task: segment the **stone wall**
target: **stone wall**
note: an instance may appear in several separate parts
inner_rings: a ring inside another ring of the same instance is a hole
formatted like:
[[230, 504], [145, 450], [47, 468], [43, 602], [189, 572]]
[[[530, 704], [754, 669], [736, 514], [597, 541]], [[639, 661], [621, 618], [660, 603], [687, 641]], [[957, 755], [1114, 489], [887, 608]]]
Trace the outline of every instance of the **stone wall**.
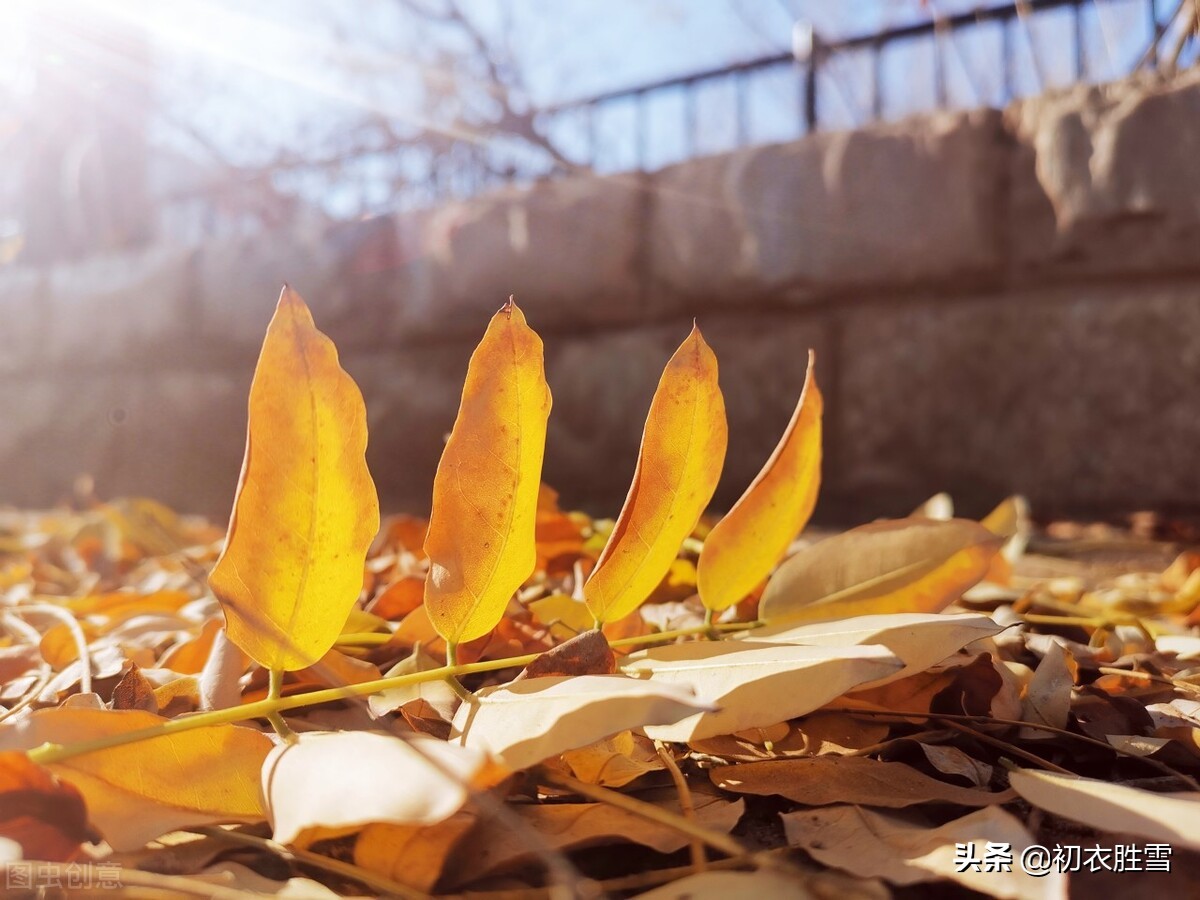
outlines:
[[0, 268], [0, 467], [0, 503], [46, 504], [66, 494], [76, 473], [91, 472], [101, 494], [141, 493], [219, 517], [229, 508], [242, 453], [246, 395], [258, 345], [284, 279], [301, 290], [366, 395], [371, 427], [370, 461], [386, 509], [425, 509], [443, 435], [452, 424], [467, 358], [494, 308], [513, 292], [546, 342], [548, 376], [554, 397], [545, 473], [571, 503], [615, 515], [631, 477], [644, 415], [662, 366], [697, 316], [720, 361], [732, 437], [718, 506], [733, 501], [765, 459], [787, 420], [802, 383], [806, 349], [815, 348], [827, 408], [826, 488], [817, 514], [832, 522], [901, 514], [936, 490], [950, 490], [965, 512], [979, 512], [1012, 490], [1026, 492], [1041, 512], [1087, 514], [1149, 508], [1200, 509], [1200, 291], [1200, 71], [1164, 83], [1143, 79], [1040, 97], [1006, 109], [937, 115], [684, 163], [655, 173], [553, 181], [411, 215], [355, 223], [321, 235], [299, 231], [42, 269]]

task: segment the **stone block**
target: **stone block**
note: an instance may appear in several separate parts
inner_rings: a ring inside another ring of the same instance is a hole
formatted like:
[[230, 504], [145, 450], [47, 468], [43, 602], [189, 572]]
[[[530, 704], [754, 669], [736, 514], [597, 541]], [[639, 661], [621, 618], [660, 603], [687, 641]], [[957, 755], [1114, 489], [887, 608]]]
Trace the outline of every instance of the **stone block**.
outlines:
[[34, 267], [0, 266], [0, 319], [5, 325], [0, 331], [0, 373], [12, 373], [45, 365], [44, 350], [50, 318], [49, 289], [49, 276], [45, 270]]
[[[1099, 272], [1200, 271], [1200, 168], [1200, 71], [1193, 70], [1165, 83], [1147, 75], [1103, 86], [1084, 86], [1023, 101], [1007, 111], [1009, 126], [1020, 146], [1013, 178], [1014, 203], [1008, 228], [1014, 236], [1017, 264]], [[1032, 226], [1041, 239], [1021, 240]], [[1029, 213], [1036, 205], [1041, 211], [1036, 220]], [[1044, 227], [1048, 215], [1052, 229]]]
[[100, 496], [147, 495], [181, 510], [205, 513], [219, 521], [229, 516], [244, 449], [249, 371], [237, 376], [222, 372], [158, 372], [152, 377], [106, 373], [58, 373], [0, 382], [0, 407], [5, 408], [8, 425], [0, 437], [0, 464], [14, 476], [6, 479], [0, 502], [38, 507], [70, 496], [74, 479], [83, 473], [93, 476]]
[[59, 264], [48, 271], [45, 317], [38, 354], [48, 366], [85, 367], [115, 363], [138, 367], [156, 359], [167, 359], [185, 351], [192, 336], [187, 315], [190, 285], [190, 250], [162, 244], [140, 253], [98, 256], [76, 262]]
[[512, 293], [536, 328], [573, 329], [628, 324], [640, 318], [640, 264], [643, 196], [639, 176], [626, 176], [578, 177], [537, 183], [529, 187], [501, 191], [441, 208], [427, 217], [418, 255], [425, 265], [413, 269], [407, 286], [415, 298], [431, 288], [434, 293], [421, 299], [401, 298], [408, 331], [473, 336], [480, 333], [488, 318]]
[[958, 278], [982, 279], [996, 275], [1001, 264], [999, 197], [1003, 184], [1005, 149], [1000, 116], [992, 110], [927, 116], [853, 132], [819, 134], [797, 142], [744, 150], [729, 155], [681, 163], [651, 177], [650, 268], [653, 283], [671, 294], [737, 303], [747, 294], [795, 293], [805, 297], [867, 285], [900, 286]]
[[352, 301], [339, 281], [341, 248], [322, 234], [285, 230], [269, 235], [225, 237], [208, 241], [196, 252], [194, 278], [196, 287], [194, 340], [222, 347], [234, 346], [251, 353], [260, 345], [284, 284], [291, 284], [310, 306], [319, 327], [326, 328], [328, 322], [345, 315]]
[[405, 511], [427, 515], [431, 500], [433, 477], [444, 446], [444, 438], [452, 428], [458, 409], [472, 343], [449, 342], [435, 346], [343, 355], [342, 363], [361, 388], [367, 409], [369, 436], [367, 458], [385, 512]]
[[965, 514], [980, 514], [1012, 491], [1027, 494], [1037, 514], [1080, 514], [1200, 506], [1200, 469], [1193, 460], [1200, 435], [1195, 389], [1200, 380], [1200, 280], [1169, 285], [1131, 287], [1094, 284], [922, 304], [865, 306], [842, 313], [838, 387], [827, 403], [840, 409], [829, 449], [836, 455], [828, 509], [853, 522], [903, 514], [936, 491], [949, 491]]
[[[555, 399], [548, 430], [545, 464], [546, 480], [561, 491], [565, 502], [608, 517], [617, 515], [632, 478], [646, 415], [664, 365], [690, 331], [690, 321], [629, 331], [603, 333], [590, 338], [547, 340], [547, 377]], [[768, 458], [788, 422], [803, 384], [809, 347], [818, 352], [818, 380], [831, 372], [830, 341], [820, 319], [809, 315], [777, 313], [751, 317], [722, 314], [707, 314], [699, 324], [718, 358], [719, 378], [729, 425], [729, 446], [724, 471], [713, 505], [717, 509], [727, 508], [737, 499]]]

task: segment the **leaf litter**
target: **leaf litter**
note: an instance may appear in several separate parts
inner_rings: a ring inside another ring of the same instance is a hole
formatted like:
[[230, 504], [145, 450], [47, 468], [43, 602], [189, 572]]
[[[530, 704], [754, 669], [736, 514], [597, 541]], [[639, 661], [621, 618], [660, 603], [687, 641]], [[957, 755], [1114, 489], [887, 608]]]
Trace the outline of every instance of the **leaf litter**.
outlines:
[[[1055, 522], [1036, 529], [1024, 500], [1010, 497], [979, 522], [956, 516], [948, 495], [933, 498], [909, 516], [834, 533], [805, 529], [820, 487], [822, 401], [811, 362], [794, 416], [759, 476], [725, 519], [704, 513], [723, 462], [727, 434], [712, 352], [696, 329], [668, 364], [648, 416], [630, 495], [615, 522], [564, 509], [540, 475], [549, 402], [538, 339], [512, 301], [495, 316], [468, 371], [462, 406], [433, 488], [433, 524], [407, 514], [378, 520], [360, 395], [298, 295], [285, 290], [254, 379], [246, 460], [228, 531], [143, 498], [103, 501], [82, 481], [71, 507], [45, 512], [0, 511], [0, 853], [10, 877], [32, 863], [70, 865], [88, 878], [106, 866], [130, 890], [164, 895], [395, 896], [906, 897], [937, 884], [941, 896], [1063, 898], [1098, 882], [1065, 872], [981, 871], [958, 862], [963, 844], [1033, 846], [1169, 843], [1177, 864], [1170, 893], [1194, 894], [1200, 816], [1200, 551], [1142, 517], [1129, 529]], [[1110, 871], [1104, 888], [1117, 896], [1140, 876]]]

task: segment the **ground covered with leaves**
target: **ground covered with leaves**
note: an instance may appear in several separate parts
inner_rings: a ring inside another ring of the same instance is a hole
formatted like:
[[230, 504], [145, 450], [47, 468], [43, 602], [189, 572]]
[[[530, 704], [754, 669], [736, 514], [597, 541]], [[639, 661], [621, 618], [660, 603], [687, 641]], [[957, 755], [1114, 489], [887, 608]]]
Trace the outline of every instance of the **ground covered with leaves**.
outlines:
[[379, 515], [363, 452], [367, 438], [361, 398], [300, 299], [286, 290], [268, 333], [251, 392], [247, 457], [228, 530], [144, 500], [100, 501], [84, 489], [70, 510], [0, 513], [0, 858], [5, 896], [286, 897], [376, 896], [581, 897], [1079, 897], [1098, 887], [1115, 899], [1200, 893], [1200, 555], [1195, 532], [1145, 516], [1123, 526], [1032, 525], [1024, 501], [1010, 497], [980, 522], [954, 517], [949, 498], [936, 496], [910, 516], [837, 532], [804, 531], [819, 488], [821, 399], [812, 370], [779, 448], [725, 517], [704, 515], [725, 456], [724, 416], [712, 353], [695, 330], [669, 362], [652, 404], [628, 501], [613, 521], [565, 511], [539, 476], [550, 399], [541, 370], [541, 343], [511, 302], [493, 320], [468, 369], [462, 404], [434, 483], [431, 519]]

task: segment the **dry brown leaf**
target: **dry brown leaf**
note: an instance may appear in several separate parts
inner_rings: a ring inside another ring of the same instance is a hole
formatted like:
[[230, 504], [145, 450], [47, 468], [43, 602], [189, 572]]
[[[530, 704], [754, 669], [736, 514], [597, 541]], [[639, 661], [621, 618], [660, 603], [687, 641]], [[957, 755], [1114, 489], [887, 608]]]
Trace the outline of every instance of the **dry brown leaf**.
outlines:
[[584, 675], [610, 675], [616, 672], [615, 657], [602, 631], [592, 629], [569, 639], [540, 655], [519, 673], [514, 682], [533, 677], [542, 677]]
[[148, 681], [136, 664], [132, 664], [113, 690], [111, 708], [118, 710], [136, 709], [155, 714], [159, 713], [159, 708], [155, 686]]
[[99, 840], [88, 824], [88, 813], [82, 796], [75, 787], [58, 779], [47, 769], [35, 764], [22, 752], [0, 751], [0, 838], [7, 838], [19, 843], [25, 859], [61, 861], [79, 858], [82, 842]]
[[827, 756], [807, 759], [773, 760], [720, 767], [710, 770], [710, 777], [716, 786], [736, 793], [780, 796], [808, 806], [851, 803], [889, 808], [898, 808], [927, 803], [948, 803], [972, 807], [987, 806], [1011, 801], [1015, 796], [1013, 791], [991, 792], [955, 786], [932, 778], [903, 763], [881, 761], [864, 757], [842, 757]]
[[977, 787], [986, 787], [990, 782], [994, 771], [994, 767], [968, 755], [956, 747], [945, 745], [934, 745], [921, 742], [920, 746], [926, 758], [933, 767], [944, 774], [961, 777]]
[[[863, 877], [878, 877], [898, 886], [941, 881], [952, 881], [989, 896], [1011, 900], [1066, 900], [1067, 877], [1053, 869], [1042, 878], [1024, 873], [1018, 862], [1023, 850], [1036, 842], [1017, 818], [993, 805], [935, 828], [914, 824], [894, 814], [879, 813], [853, 806], [841, 805], [786, 813], [782, 817], [789, 844], [803, 849], [820, 862]], [[975, 855], [982, 859], [989, 843], [1011, 846], [1013, 863], [1010, 871], [977, 871], [970, 866], [960, 873], [955, 860], [957, 845], [973, 845]]]
[[[1025, 693], [1021, 717], [1023, 721], [1051, 726], [1061, 730], [1067, 726], [1071, 705], [1072, 692], [1079, 667], [1061, 642], [1053, 641], [1034, 673]], [[1020, 737], [1026, 740], [1054, 739], [1054, 734], [1033, 728], [1021, 728]]]
[[[539, 844], [561, 850], [606, 844], [635, 843], [662, 853], [671, 853], [688, 845], [689, 837], [672, 827], [655, 823], [620, 809], [601, 803], [558, 803], [546, 805], [525, 805], [509, 807], [525, 828], [515, 828], [511, 822], [497, 817], [484, 818], [472, 836], [470, 853], [457, 854], [449, 868], [455, 889], [490, 873], [509, 869], [536, 858]], [[692, 792], [696, 823], [706, 828], [725, 833], [733, 829], [745, 810], [743, 800], [729, 801], [714, 790], [698, 788]], [[674, 788], [662, 788], [636, 794], [638, 798], [678, 814], [678, 795]]]

